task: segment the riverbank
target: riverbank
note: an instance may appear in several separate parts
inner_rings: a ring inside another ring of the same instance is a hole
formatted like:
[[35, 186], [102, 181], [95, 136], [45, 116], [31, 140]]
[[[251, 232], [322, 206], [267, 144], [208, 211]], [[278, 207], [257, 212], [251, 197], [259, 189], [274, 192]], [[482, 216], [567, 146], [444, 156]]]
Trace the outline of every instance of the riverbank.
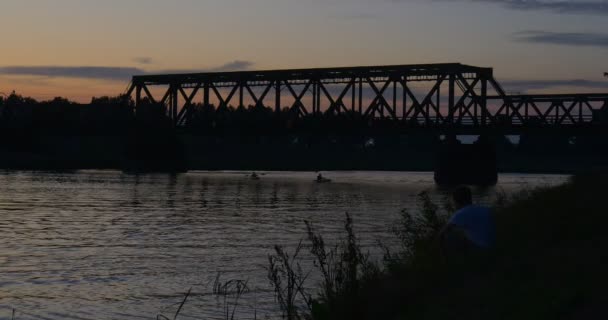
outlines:
[[[608, 296], [606, 292], [608, 277], [605, 273], [605, 263], [608, 257], [608, 241], [605, 191], [608, 187], [608, 173], [578, 175], [565, 185], [535, 191], [505, 206], [496, 208], [497, 226], [497, 247], [492, 259], [481, 267], [477, 261], [446, 261], [438, 254], [434, 241], [436, 230], [429, 229], [418, 236], [401, 238], [412, 241], [405, 246], [413, 250], [393, 257], [385, 270], [371, 277], [359, 267], [359, 275], [353, 286], [358, 289], [334, 298], [333, 304], [323, 297], [313, 305], [312, 312], [315, 319], [355, 318], [360, 319], [602, 319], [607, 315]], [[423, 217], [432, 218], [426, 206]]]

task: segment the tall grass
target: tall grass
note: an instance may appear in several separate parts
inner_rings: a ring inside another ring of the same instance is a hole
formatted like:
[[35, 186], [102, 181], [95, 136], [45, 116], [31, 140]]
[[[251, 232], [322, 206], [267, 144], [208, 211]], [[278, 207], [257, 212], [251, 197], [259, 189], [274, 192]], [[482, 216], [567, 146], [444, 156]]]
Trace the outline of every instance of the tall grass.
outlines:
[[[462, 271], [467, 265], [460, 265], [446, 260], [442, 253], [440, 245], [440, 234], [454, 208], [450, 201], [444, 201], [440, 204], [432, 200], [428, 192], [421, 192], [417, 199], [417, 210], [402, 210], [390, 229], [398, 240], [398, 247], [391, 248], [379, 243], [384, 252], [384, 259], [380, 262], [371, 261], [369, 254], [364, 252], [353, 229], [353, 218], [347, 213], [344, 223], [344, 236], [332, 245], [327, 244], [322, 235], [316, 231], [312, 223], [305, 221], [307, 242], [298, 246], [293, 254], [289, 254], [280, 246], [275, 247], [275, 254], [270, 256], [269, 280], [274, 288], [278, 302], [285, 319], [313, 319], [317, 320], [332, 319], [369, 319], [391, 317], [415, 304], [421, 296], [453, 278], [464, 277]], [[310, 286], [305, 283], [311, 273], [302, 271], [303, 248], [307, 249], [314, 262], [313, 266], [321, 277], [316, 292], [311, 293], [304, 289]], [[508, 207], [514, 200], [522, 201], [534, 193], [528, 192], [521, 192], [513, 199], [503, 192], [498, 194], [494, 208], [501, 209]]]
[[435, 249], [438, 245], [438, 240], [439, 233], [448, 220], [448, 216], [447, 212], [452, 212], [453, 208], [449, 201], [444, 201], [444, 210], [440, 211], [440, 206], [431, 200], [428, 192], [423, 192], [418, 195], [418, 210], [413, 212], [404, 208], [400, 213], [398, 220], [396, 220], [390, 230], [395, 234], [399, 241], [400, 247], [395, 254], [387, 247], [383, 246], [385, 253], [385, 265], [390, 269], [407, 262], [411, 262], [415, 257], [430, 249]]
[[[243, 295], [251, 293], [251, 291], [248, 285], [249, 281], [245, 280], [233, 279], [225, 281], [221, 281], [221, 273], [218, 273], [213, 282], [211, 294], [222, 300], [222, 318], [225, 320], [236, 320], [236, 315], [239, 303]], [[179, 317], [187, 302], [190, 302], [189, 298], [193, 295], [193, 288], [191, 288], [185, 295], [181, 303], [173, 305], [172, 308], [177, 306], [177, 310], [174, 316], [170, 318], [162, 313], [157, 315], [157, 320], [178, 320]], [[257, 310], [254, 309], [254, 314], [247, 318], [250, 319], [257, 320]]]
[[[312, 311], [312, 296], [304, 290], [304, 285], [310, 273], [304, 273], [300, 261], [300, 253], [303, 247], [301, 240], [293, 254], [286, 252], [282, 246], [275, 245], [275, 255], [269, 255], [268, 277], [273, 287], [277, 301], [285, 319], [294, 320], [305, 319], [309, 319]], [[305, 305], [306, 310], [303, 310], [302, 304]]]
[[365, 282], [376, 279], [380, 273], [380, 268], [370, 260], [369, 254], [363, 252], [353, 229], [353, 220], [347, 212], [344, 225], [345, 237], [332, 247], [327, 247], [321, 234], [317, 233], [310, 222], [305, 222], [307, 230], [308, 239], [311, 245], [310, 250], [314, 260], [314, 264], [322, 276], [318, 298], [313, 301], [313, 317], [318, 318], [329, 316], [336, 318], [352, 318], [351, 308], [345, 308], [360, 299], [360, 291]]

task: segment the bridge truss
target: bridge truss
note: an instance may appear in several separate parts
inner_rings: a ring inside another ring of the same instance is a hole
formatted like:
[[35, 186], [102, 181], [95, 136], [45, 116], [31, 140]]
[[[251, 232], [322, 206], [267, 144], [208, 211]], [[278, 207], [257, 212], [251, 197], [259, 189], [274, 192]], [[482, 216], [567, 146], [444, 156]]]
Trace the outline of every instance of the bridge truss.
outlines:
[[573, 127], [592, 126], [598, 122], [599, 114], [608, 109], [608, 94], [563, 94], [517, 95], [507, 94], [493, 76], [493, 69], [452, 63], [440, 64], [282, 70], [134, 76], [127, 95], [135, 95], [136, 108], [146, 103], [159, 103], [165, 105], [168, 115], [177, 127], [185, 125], [199, 107], [213, 107], [217, 109], [232, 107], [272, 107], [276, 113], [287, 111], [296, 118], [334, 115], [350, 115], [371, 119], [389, 119], [417, 127], [440, 129], [449, 128], [482, 128]]

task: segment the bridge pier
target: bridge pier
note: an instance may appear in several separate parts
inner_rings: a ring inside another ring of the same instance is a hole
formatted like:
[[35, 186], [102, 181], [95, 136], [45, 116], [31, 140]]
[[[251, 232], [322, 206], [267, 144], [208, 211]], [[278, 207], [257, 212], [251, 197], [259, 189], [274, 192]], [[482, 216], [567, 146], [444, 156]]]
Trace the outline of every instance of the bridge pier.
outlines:
[[487, 186], [494, 185], [498, 182], [498, 170], [497, 165], [496, 152], [493, 144], [482, 139], [473, 144], [463, 144], [458, 141], [455, 136], [448, 136], [442, 144], [440, 145], [434, 175], [435, 182], [439, 185], [454, 185], [463, 184]]
[[137, 173], [176, 173], [187, 172], [188, 168], [184, 144], [174, 130], [159, 127], [155, 130], [137, 129], [128, 136], [126, 140], [126, 153], [122, 165], [122, 170], [126, 172]]

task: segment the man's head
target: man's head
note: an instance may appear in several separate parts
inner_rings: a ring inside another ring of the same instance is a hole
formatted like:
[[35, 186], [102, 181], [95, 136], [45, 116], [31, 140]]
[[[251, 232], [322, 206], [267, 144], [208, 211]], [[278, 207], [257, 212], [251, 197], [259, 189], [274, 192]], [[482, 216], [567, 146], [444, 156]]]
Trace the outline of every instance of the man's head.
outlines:
[[453, 191], [452, 196], [456, 209], [460, 209], [470, 205], [472, 204], [472, 193], [470, 188], [466, 186], [459, 186]]

